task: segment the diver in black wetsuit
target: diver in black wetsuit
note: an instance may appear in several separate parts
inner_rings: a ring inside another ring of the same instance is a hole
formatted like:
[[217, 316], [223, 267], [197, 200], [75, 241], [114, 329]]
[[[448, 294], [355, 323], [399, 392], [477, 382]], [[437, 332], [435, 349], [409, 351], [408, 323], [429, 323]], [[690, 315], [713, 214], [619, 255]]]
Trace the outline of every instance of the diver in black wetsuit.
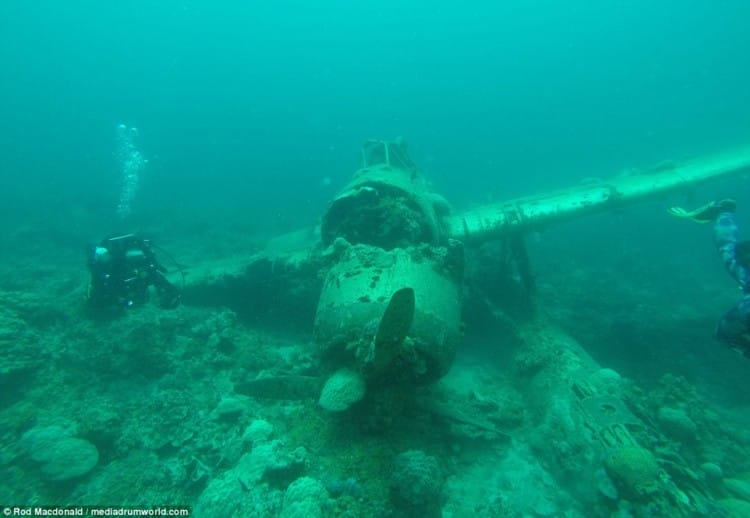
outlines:
[[163, 275], [168, 271], [158, 261], [149, 241], [132, 234], [126, 234], [105, 239], [95, 246], [89, 248], [87, 262], [91, 276], [87, 299], [89, 306], [93, 308], [130, 307], [143, 304], [148, 300], [149, 286], [153, 285], [156, 291], [159, 306], [166, 309], [178, 307], [180, 300], [180, 291]]

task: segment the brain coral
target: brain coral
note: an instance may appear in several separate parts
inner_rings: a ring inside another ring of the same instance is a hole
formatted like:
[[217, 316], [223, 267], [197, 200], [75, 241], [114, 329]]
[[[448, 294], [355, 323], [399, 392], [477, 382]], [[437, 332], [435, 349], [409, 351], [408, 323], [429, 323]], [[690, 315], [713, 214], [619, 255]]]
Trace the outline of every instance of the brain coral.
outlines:
[[329, 496], [328, 492], [320, 481], [309, 477], [301, 477], [292, 482], [286, 490], [284, 497], [282, 513], [280, 518], [313, 518], [323, 516], [323, 510], [327, 507]]
[[419, 450], [409, 450], [396, 457], [390, 480], [391, 489], [397, 504], [402, 503], [412, 507], [427, 508], [439, 505], [441, 491], [444, 481], [444, 477], [436, 459]]
[[24, 434], [21, 441], [31, 459], [39, 464], [42, 473], [48, 479], [54, 481], [61, 481], [71, 479], [88, 473], [98, 463], [99, 455], [97, 448], [86, 440], [70, 436], [68, 432], [58, 426], [35, 427]]
[[355, 372], [349, 369], [342, 368], [335, 372], [327, 381], [323, 389], [318, 403], [325, 409], [332, 412], [339, 412], [345, 410], [354, 403], [362, 399], [365, 393], [365, 383], [361, 376]]
[[640, 499], [648, 497], [659, 491], [661, 481], [660, 477], [661, 471], [655, 458], [650, 451], [635, 445], [623, 447], [607, 456], [605, 463], [606, 470], [624, 493], [631, 497]]

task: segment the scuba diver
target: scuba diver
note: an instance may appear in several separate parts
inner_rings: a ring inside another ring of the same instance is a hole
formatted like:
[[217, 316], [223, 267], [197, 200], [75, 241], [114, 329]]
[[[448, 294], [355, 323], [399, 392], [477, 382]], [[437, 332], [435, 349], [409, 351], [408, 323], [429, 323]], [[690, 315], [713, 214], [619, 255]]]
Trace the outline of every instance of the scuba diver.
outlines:
[[686, 211], [678, 206], [668, 209], [669, 214], [701, 223], [708, 223], [713, 222], [714, 242], [721, 259], [730, 274], [738, 283], [744, 294], [742, 300], [722, 317], [717, 326], [716, 335], [718, 339], [745, 356], [750, 358], [750, 241], [738, 241], [738, 229], [734, 217], [736, 203], [735, 199], [725, 199], [718, 201], [714, 201], [692, 211]]
[[165, 276], [167, 269], [159, 263], [150, 242], [133, 234], [126, 234], [105, 239], [95, 246], [90, 247], [87, 254], [87, 263], [91, 276], [87, 298], [88, 305], [94, 308], [129, 307], [145, 304], [149, 296], [149, 286], [153, 285], [156, 291], [159, 306], [166, 309], [172, 309], [179, 305], [181, 293]]

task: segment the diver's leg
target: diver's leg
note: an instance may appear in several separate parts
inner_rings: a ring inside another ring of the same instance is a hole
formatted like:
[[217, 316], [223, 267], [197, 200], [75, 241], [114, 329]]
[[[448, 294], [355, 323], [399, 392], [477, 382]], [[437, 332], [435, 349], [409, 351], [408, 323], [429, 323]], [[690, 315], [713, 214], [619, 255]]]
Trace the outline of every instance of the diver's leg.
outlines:
[[169, 282], [163, 274], [157, 271], [154, 271], [152, 277], [151, 276], [153, 284], [156, 289], [160, 306], [169, 309], [174, 308], [179, 304], [181, 295], [179, 289]]

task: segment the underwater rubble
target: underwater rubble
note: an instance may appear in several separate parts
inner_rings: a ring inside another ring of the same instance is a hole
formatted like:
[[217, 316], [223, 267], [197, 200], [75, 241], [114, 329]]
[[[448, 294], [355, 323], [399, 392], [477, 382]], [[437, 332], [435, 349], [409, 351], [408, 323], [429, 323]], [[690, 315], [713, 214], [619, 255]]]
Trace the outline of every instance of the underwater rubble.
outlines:
[[[550, 411], [540, 411], [545, 391], [560, 381], [548, 376], [550, 363], [579, 361], [567, 352], [571, 338], [550, 325], [509, 329], [507, 320], [493, 319], [496, 336], [515, 335], [501, 346], [509, 349], [503, 361], [490, 361], [472, 348], [471, 333], [447, 376], [417, 391], [386, 424], [354, 410], [345, 414], [323, 410], [318, 401], [320, 364], [306, 330], [290, 326], [286, 333], [253, 325], [227, 308], [185, 306], [167, 313], [149, 305], [106, 322], [81, 318], [80, 290], [58, 296], [4, 290], [0, 305], [3, 353], [0, 468], [2, 501], [62, 505], [91, 505], [109, 502], [131, 506], [163, 504], [190, 506], [196, 516], [414, 516], [602, 516], [743, 516], [750, 507], [750, 437], [743, 427], [733, 424], [729, 409], [718, 409], [681, 375], [666, 372], [646, 391], [611, 368], [599, 368], [571, 385], [574, 398], [552, 400]], [[579, 419], [591, 436], [574, 435]]]

